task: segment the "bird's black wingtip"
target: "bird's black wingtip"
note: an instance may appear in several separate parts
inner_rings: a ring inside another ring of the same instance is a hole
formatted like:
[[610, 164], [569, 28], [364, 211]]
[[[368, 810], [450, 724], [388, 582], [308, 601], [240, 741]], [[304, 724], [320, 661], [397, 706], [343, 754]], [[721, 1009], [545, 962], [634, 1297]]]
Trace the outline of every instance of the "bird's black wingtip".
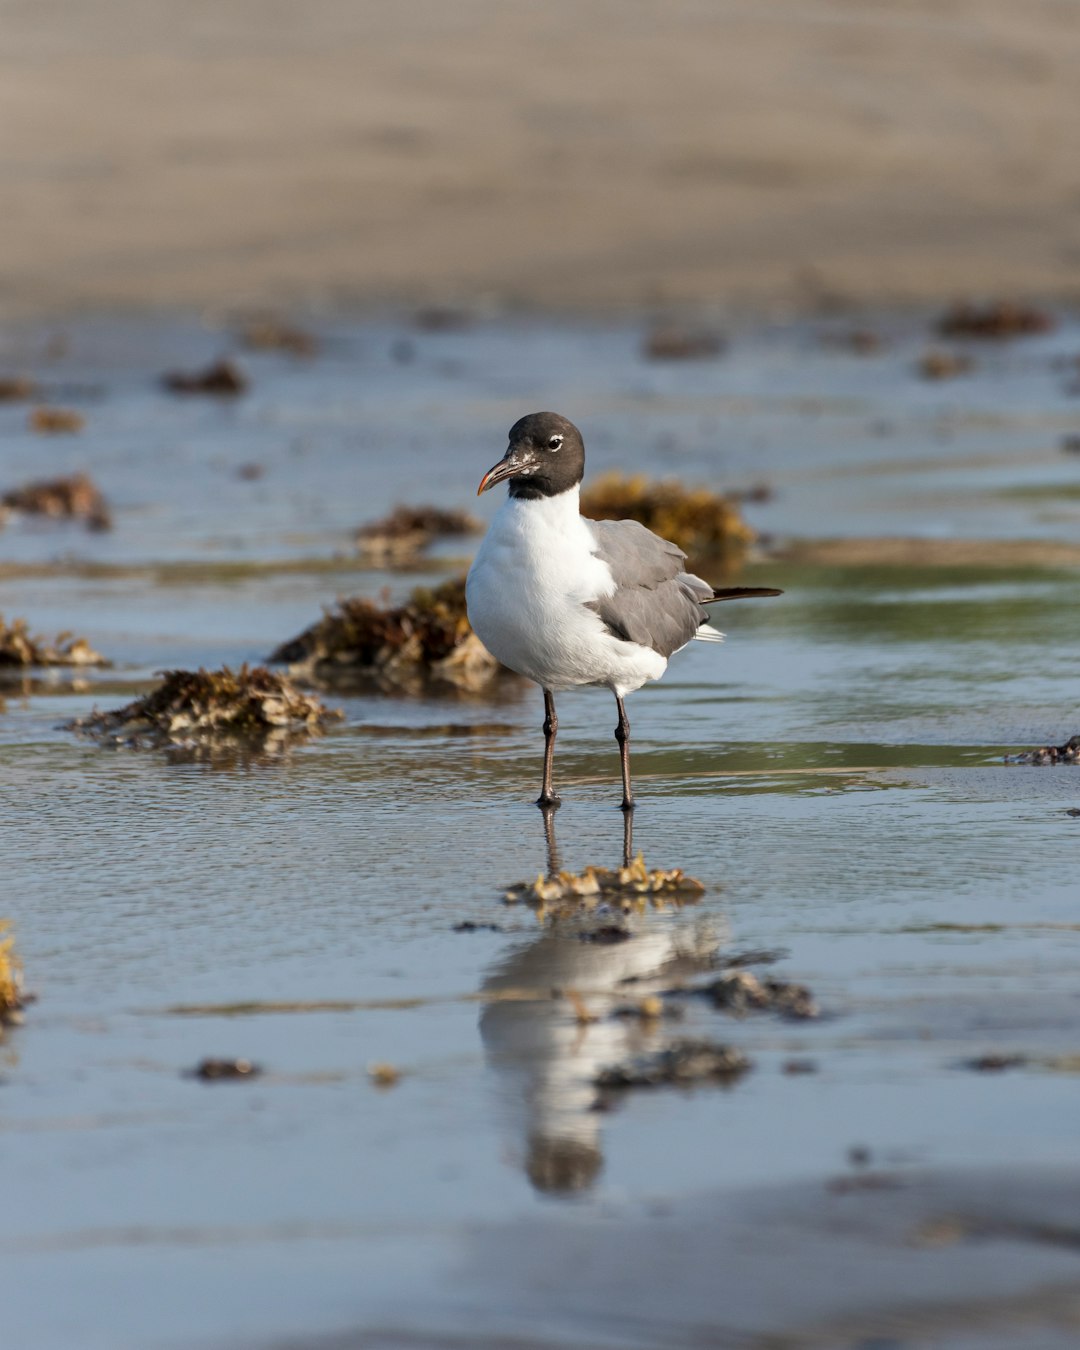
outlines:
[[760, 587], [725, 587], [714, 589], [712, 599], [704, 601], [706, 605], [716, 602], [740, 599], [778, 596], [784, 594], [782, 590], [776, 588]]

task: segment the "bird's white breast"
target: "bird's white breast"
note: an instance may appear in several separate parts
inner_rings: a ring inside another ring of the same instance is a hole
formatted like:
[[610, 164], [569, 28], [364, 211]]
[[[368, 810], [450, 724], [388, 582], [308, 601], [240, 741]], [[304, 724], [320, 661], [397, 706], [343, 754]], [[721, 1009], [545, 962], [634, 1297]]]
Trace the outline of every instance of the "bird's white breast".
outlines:
[[587, 607], [589, 602], [612, 595], [616, 587], [609, 566], [595, 555], [596, 542], [588, 523], [580, 515], [577, 487], [556, 496], [531, 499], [508, 498], [494, 517], [470, 571], [467, 584], [467, 605], [472, 626], [488, 650], [503, 664], [554, 691], [584, 684], [598, 684], [629, 691], [662, 674], [667, 662], [653, 651], [614, 639], [596, 613]]

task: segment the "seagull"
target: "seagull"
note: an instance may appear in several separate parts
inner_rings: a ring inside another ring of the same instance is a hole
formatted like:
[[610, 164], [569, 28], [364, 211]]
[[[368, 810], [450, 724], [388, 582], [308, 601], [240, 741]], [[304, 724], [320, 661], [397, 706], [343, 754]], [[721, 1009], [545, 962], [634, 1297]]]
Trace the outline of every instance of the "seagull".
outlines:
[[476, 495], [508, 480], [508, 498], [496, 513], [467, 576], [467, 617], [482, 643], [503, 665], [541, 685], [545, 702], [543, 783], [537, 805], [548, 810], [560, 805], [553, 786], [553, 757], [558, 725], [553, 693], [584, 686], [604, 686], [614, 694], [619, 715], [615, 735], [620, 751], [624, 813], [634, 809], [629, 760], [630, 731], [624, 697], [665, 673], [669, 658], [693, 639], [720, 642], [724, 636], [709, 625], [705, 607], [717, 601], [782, 594], [774, 588], [736, 587], [718, 589], [684, 569], [686, 553], [633, 520], [592, 521], [580, 515], [579, 492], [584, 470], [584, 443], [579, 428], [558, 413], [538, 411], [514, 423], [505, 456], [482, 477]]

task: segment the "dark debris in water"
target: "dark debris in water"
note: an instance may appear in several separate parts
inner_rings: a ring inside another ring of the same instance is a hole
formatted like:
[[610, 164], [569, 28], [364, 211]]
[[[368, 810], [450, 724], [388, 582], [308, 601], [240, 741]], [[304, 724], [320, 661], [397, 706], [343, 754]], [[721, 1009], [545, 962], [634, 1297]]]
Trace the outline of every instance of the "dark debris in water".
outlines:
[[163, 385], [170, 392], [184, 395], [197, 394], [231, 397], [245, 393], [249, 387], [249, 378], [239, 365], [228, 358], [221, 358], [203, 369], [195, 371], [170, 371], [161, 376]]
[[85, 666], [102, 666], [108, 664], [104, 658], [92, 648], [86, 639], [64, 632], [51, 641], [31, 634], [24, 619], [15, 619], [8, 625], [0, 614], [0, 668], [11, 667], [22, 669], [30, 667]]
[[962, 302], [953, 306], [938, 321], [937, 330], [943, 337], [990, 340], [999, 340], [1048, 333], [1056, 327], [1056, 320], [1050, 312], [1038, 306], [1021, 301], [998, 300], [980, 304]]
[[726, 340], [722, 335], [712, 330], [665, 321], [652, 327], [646, 335], [643, 346], [643, 355], [650, 360], [699, 360], [715, 358], [725, 350]]
[[812, 1019], [819, 1016], [819, 1008], [810, 991], [805, 985], [773, 979], [762, 980], [748, 970], [731, 970], [704, 988], [692, 991], [708, 997], [716, 1008], [741, 1016], [760, 1011], [774, 1012], [787, 1019], [796, 1020]]
[[347, 598], [295, 638], [277, 648], [270, 657], [271, 662], [288, 664], [292, 672], [321, 679], [370, 678], [390, 690], [407, 689], [433, 682], [479, 690], [505, 671], [473, 634], [466, 613], [464, 578], [450, 580], [435, 588], [417, 587], [406, 604], [392, 608], [363, 597]]
[[627, 1061], [601, 1069], [594, 1079], [594, 1085], [604, 1093], [634, 1088], [652, 1088], [665, 1085], [688, 1086], [703, 1083], [733, 1084], [752, 1068], [751, 1061], [740, 1051], [731, 1045], [690, 1038], [676, 1041], [662, 1050], [634, 1057]]
[[689, 557], [733, 564], [739, 561], [757, 536], [744, 520], [735, 501], [705, 488], [688, 488], [674, 481], [653, 482], [643, 475], [624, 476], [616, 472], [597, 477], [582, 493], [581, 508], [583, 515], [593, 519], [633, 519], [680, 547]]
[[807, 1058], [792, 1058], [785, 1061], [782, 1066], [782, 1072], [789, 1076], [802, 1076], [815, 1074], [820, 1071], [819, 1065], [815, 1060]]
[[1080, 763], [1080, 735], [1075, 735], [1059, 746], [1045, 746], [1017, 754], [1004, 757], [1007, 763], [1014, 764], [1039, 765], [1073, 764]]
[[82, 519], [90, 529], [103, 530], [111, 528], [111, 516], [103, 495], [90, 478], [81, 472], [67, 477], [34, 481], [19, 488], [10, 490], [0, 497], [0, 523], [8, 512], [18, 512], [58, 519]]
[[615, 945], [630, 940], [633, 935], [629, 929], [621, 925], [615, 924], [603, 924], [593, 928], [579, 932], [577, 936], [580, 941], [601, 945]]
[[463, 536], [477, 532], [481, 527], [477, 519], [467, 512], [425, 505], [417, 506], [398, 506], [387, 516], [361, 526], [357, 532], [356, 543], [361, 553], [375, 560], [386, 563], [401, 563], [413, 560], [438, 538]]
[[[677, 905], [697, 903], [705, 891], [704, 885], [679, 869], [648, 869], [640, 853], [631, 864], [617, 868], [588, 866], [579, 873], [562, 871], [550, 876], [538, 875], [534, 881], [517, 883], [504, 893], [506, 904], [526, 903], [544, 915], [569, 915], [589, 911], [602, 905], [627, 911], [644, 909], [649, 904], [661, 909], [667, 902]], [[588, 940], [599, 940], [595, 934]]]
[[213, 672], [176, 670], [164, 672], [161, 684], [152, 692], [119, 709], [94, 713], [66, 724], [66, 728], [105, 745], [142, 749], [190, 749], [196, 758], [226, 756], [240, 745], [259, 753], [275, 755], [322, 732], [328, 723], [343, 716], [339, 711], [327, 709], [317, 696], [301, 690], [287, 677], [260, 667], [242, 667], [236, 673], [227, 667]]
[[193, 1070], [189, 1070], [186, 1075], [207, 1082], [250, 1080], [261, 1075], [262, 1071], [261, 1067], [249, 1060], [240, 1058], [204, 1058]]
[[1015, 1068], [1026, 1067], [1031, 1063], [1030, 1058], [1023, 1054], [1012, 1054], [990, 1053], [963, 1062], [962, 1067], [979, 1072], [1001, 1072]]
[[465, 920], [452, 925], [452, 931], [456, 933], [497, 932], [503, 932], [502, 925], [490, 922], [477, 922]]

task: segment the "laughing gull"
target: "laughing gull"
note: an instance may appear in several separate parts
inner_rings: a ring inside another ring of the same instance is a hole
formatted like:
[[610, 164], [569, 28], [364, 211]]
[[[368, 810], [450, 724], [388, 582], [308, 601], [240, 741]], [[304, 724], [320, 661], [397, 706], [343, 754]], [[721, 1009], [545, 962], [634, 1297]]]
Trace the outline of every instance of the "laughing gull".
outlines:
[[553, 751], [558, 726], [553, 693], [583, 686], [602, 686], [614, 692], [619, 714], [615, 736], [620, 748], [624, 812], [633, 809], [629, 764], [629, 726], [623, 701], [626, 695], [665, 674], [668, 658], [695, 638], [718, 643], [723, 635], [709, 626], [704, 606], [723, 600], [781, 594], [773, 588], [737, 587], [718, 589], [683, 569], [687, 555], [634, 520], [590, 521], [579, 514], [579, 490], [585, 466], [582, 434], [569, 420], [550, 411], [523, 416], [510, 430], [507, 453], [482, 478], [477, 495], [508, 479], [508, 498], [495, 515], [466, 579], [468, 617], [480, 640], [501, 663], [542, 686], [545, 700], [543, 785], [537, 804], [545, 809], [559, 805], [553, 787]]

